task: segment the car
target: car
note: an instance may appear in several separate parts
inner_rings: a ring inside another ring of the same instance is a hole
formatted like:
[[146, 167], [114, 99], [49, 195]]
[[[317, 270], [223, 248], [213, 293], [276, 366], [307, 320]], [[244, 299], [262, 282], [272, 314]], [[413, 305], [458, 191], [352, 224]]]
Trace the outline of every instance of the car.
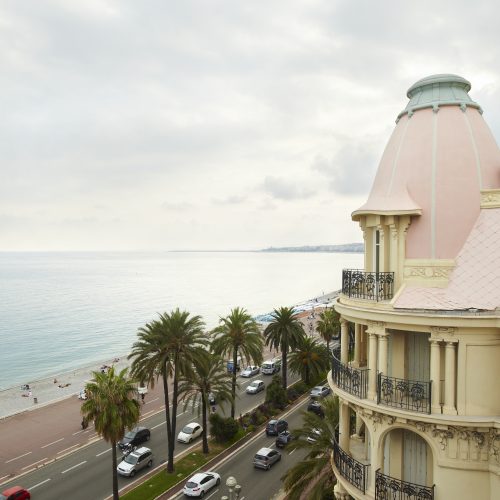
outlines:
[[143, 443], [150, 440], [151, 435], [150, 430], [144, 427], [137, 427], [126, 433], [123, 439], [118, 442], [118, 446], [122, 451], [128, 448], [134, 448]]
[[320, 435], [321, 435], [321, 431], [319, 429], [315, 428], [313, 428], [311, 434], [307, 437], [307, 441], [310, 443], [315, 443]]
[[313, 398], [323, 398], [330, 394], [332, 392], [331, 391], [330, 387], [326, 386], [317, 386], [310, 390], [310, 397]]
[[141, 447], [128, 454], [120, 463], [117, 467], [117, 472], [121, 475], [130, 477], [134, 477], [137, 472], [142, 469], [146, 467], [151, 467], [153, 463], [154, 458], [152, 452], [149, 448], [145, 447]]
[[277, 448], [283, 448], [290, 442], [295, 438], [292, 434], [292, 433], [287, 430], [282, 432], [277, 436], [275, 443]]
[[261, 380], [254, 380], [246, 389], [246, 393], [249, 394], [255, 394], [265, 389], [265, 385], [263, 381]]
[[242, 371], [241, 376], [246, 378], [251, 377], [260, 373], [260, 369], [258, 366], [250, 365], [252, 366], [248, 366]]
[[281, 455], [278, 451], [271, 448], [264, 447], [259, 450], [254, 457], [253, 464], [255, 468], [261, 468], [267, 470], [269, 470], [273, 464], [281, 460]]
[[188, 424], [180, 431], [178, 435], [177, 440], [182, 443], [190, 443], [202, 434], [203, 430], [202, 426], [197, 423], [193, 422]]
[[210, 472], [201, 472], [197, 473], [188, 480], [183, 488], [183, 492], [185, 496], [196, 497], [203, 497], [205, 493], [214, 487], [220, 485], [221, 478], [219, 474], [214, 472], [208, 471]]
[[31, 498], [30, 492], [26, 489], [19, 486], [14, 486], [7, 489], [0, 494], [0, 500], [25, 500]]
[[274, 419], [269, 421], [266, 427], [266, 431], [265, 431], [267, 436], [277, 436], [288, 429], [288, 425], [287, 421], [283, 420], [278, 420]]
[[312, 400], [314, 401], [310, 401], [307, 407], [307, 411], [313, 412], [314, 413], [319, 416], [319, 417], [324, 418], [325, 414], [322, 405], [317, 401]]
[[213, 406], [214, 405], [216, 404], [216, 399], [214, 393], [210, 392], [208, 395], [208, 400], [209, 404]]

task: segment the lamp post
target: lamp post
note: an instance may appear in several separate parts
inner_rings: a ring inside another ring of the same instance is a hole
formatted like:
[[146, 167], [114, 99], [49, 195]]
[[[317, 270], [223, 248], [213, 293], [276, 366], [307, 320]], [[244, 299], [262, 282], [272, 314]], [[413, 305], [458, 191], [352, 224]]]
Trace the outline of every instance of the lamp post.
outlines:
[[228, 486], [229, 492], [229, 497], [226, 496], [222, 497], [222, 500], [236, 500], [239, 498], [241, 491], [242, 487], [241, 486], [237, 484], [237, 479], [232, 476], [231, 476], [227, 478], [226, 483], [227, 488]]

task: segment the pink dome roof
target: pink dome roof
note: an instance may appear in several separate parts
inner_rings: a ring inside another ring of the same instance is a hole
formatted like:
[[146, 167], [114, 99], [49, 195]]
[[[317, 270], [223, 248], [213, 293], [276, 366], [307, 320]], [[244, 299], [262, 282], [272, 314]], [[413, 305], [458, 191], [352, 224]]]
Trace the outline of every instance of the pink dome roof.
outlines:
[[419, 216], [413, 217], [408, 231], [406, 247], [406, 257], [443, 259], [456, 257], [477, 219], [480, 209], [480, 191], [484, 189], [495, 189], [500, 187], [500, 150], [483, 118], [481, 108], [467, 96], [471, 85], [463, 78], [453, 75], [438, 75], [418, 81], [408, 90], [409, 104], [399, 116], [397, 125], [384, 151], [368, 201], [351, 215], [355, 220], [364, 214], [410, 214]]

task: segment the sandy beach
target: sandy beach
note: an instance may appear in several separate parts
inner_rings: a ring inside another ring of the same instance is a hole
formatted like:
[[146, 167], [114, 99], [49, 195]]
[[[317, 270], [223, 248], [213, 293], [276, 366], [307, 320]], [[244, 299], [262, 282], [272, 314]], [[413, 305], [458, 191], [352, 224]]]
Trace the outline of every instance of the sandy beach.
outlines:
[[[88, 366], [76, 368], [72, 371], [53, 375], [44, 379], [32, 381], [27, 380], [23, 383], [29, 385], [29, 390], [17, 386], [0, 391], [0, 419], [26, 411], [30, 411], [41, 407], [79, 394], [87, 382], [92, 379], [92, 371], [98, 371], [103, 366], [114, 366], [118, 370], [128, 367], [130, 363], [127, 359], [127, 354], [123, 354], [110, 359]], [[317, 317], [317, 313], [313, 319], [312, 311], [319, 311], [323, 308], [331, 305], [338, 292], [333, 292], [299, 303], [295, 306], [304, 325], [306, 333], [311, 333], [314, 328]], [[265, 326], [269, 314], [256, 317]]]

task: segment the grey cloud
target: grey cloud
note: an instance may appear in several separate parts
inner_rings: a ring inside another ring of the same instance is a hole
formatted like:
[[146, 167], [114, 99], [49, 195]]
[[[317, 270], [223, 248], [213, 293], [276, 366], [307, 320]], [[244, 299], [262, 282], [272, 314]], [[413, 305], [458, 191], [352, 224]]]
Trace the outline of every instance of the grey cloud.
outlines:
[[263, 191], [275, 198], [281, 200], [293, 200], [309, 198], [314, 195], [314, 190], [308, 188], [304, 186], [301, 186], [299, 182], [290, 181], [282, 177], [280, 178], [272, 176], [267, 176], [264, 180], [262, 187]]

